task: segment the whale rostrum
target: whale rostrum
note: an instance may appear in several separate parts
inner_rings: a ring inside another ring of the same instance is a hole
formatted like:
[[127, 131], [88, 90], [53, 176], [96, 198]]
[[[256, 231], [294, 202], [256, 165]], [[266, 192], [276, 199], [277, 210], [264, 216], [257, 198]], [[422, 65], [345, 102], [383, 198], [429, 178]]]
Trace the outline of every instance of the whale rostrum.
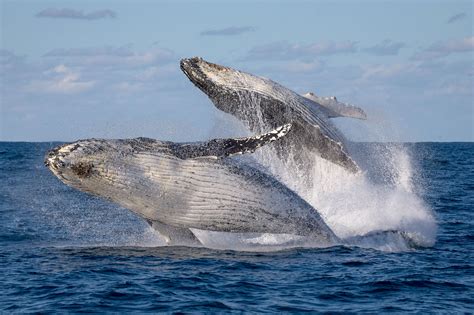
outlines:
[[[211, 99], [217, 108], [236, 117], [247, 125], [252, 132], [261, 132], [265, 129], [269, 129], [290, 121], [293, 126], [291, 134], [276, 145], [276, 152], [282, 160], [295, 159], [295, 165], [303, 174], [315, 164], [314, 156], [317, 155], [356, 174], [360, 169], [355, 161], [349, 155], [345, 140], [343, 136], [329, 119], [335, 117], [350, 117], [364, 119], [367, 117], [362, 109], [339, 102], [334, 98], [320, 98], [312, 93], [302, 96], [271, 80], [223, 66], [208, 62], [198, 57], [181, 60], [181, 68], [188, 78]], [[291, 156], [289, 148], [293, 148], [292, 152], [297, 152]]]
[[184, 244], [189, 245], [200, 244], [190, 229], [227, 232], [291, 234], [308, 236], [322, 242], [335, 243], [338, 239], [313, 207], [273, 177], [232, 157], [238, 154], [250, 153], [262, 146], [281, 139], [292, 133], [292, 126], [288, 124], [264, 134], [247, 138], [225, 139], [216, 139], [205, 142], [189, 143], [177, 143], [144, 138], [110, 140], [98, 139], [81, 140], [52, 149], [46, 156], [45, 163], [62, 182], [81, 191], [102, 197], [131, 210], [146, 220], [172, 245]]

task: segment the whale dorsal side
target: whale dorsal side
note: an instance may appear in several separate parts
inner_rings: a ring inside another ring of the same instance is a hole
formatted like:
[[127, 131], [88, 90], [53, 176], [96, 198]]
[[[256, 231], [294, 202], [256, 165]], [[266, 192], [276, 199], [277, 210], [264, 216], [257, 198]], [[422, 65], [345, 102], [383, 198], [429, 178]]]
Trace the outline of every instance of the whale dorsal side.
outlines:
[[364, 120], [367, 119], [367, 115], [361, 108], [345, 103], [338, 101], [335, 96], [327, 97], [321, 97], [311, 92], [307, 93], [302, 95], [302, 96], [312, 101], [314, 105], [318, 106], [329, 118], [342, 117], [347, 117], [360, 119]]
[[175, 148], [174, 148], [176, 156], [182, 159], [203, 158], [213, 158], [215, 159], [228, 157], [248, 153], [252, 153], [257, 149], [264, 145], [268, 144], [285, 136], [291, 130], [291, 124], [285, 124], [269, 132], [259, 135], [249, 137], [239, 138], [215, 139], [205, 142], [177, 144]]

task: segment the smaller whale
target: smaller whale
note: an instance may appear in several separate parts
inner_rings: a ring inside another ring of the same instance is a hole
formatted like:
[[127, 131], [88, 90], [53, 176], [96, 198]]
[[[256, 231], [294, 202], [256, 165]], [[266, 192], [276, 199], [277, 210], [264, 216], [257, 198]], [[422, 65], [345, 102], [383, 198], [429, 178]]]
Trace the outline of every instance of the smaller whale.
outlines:
[[211, 100], [217, 108], [236, 117], [247, 125], [252, 132], [260, 132], [264, 129], [274, 128], [287, 122], [291, 122], [293, 126], [292, 134], [273, 146], [281, 160], [294, 159], [299, 174], [307, 174], [316, 161], [314, 157], [317, 155], [354, 173], [359, 172], [359, 167], [349, 154], [344, 137], [328, 118], [349, 117], [365, 119], [366, 115], [361, 109], [338, 102], [334, 99], [319, 98], [313, 94], [302, 96], [271, 80], [206, 61], [198, 57], [181, 60], [180, 65], [182, 70], [192, 83], [204, 92]]
[[60, 146], [50, 151], [45, 158], [45, 164], [62, 182], [76, 189], [111, 201], [132, 211], [144, 219], [164, 237], [169, 245], [200, 245], [191, 229], [225, 232], [246, 233], [267, 233], [303, 235], [326, 244], [338, 243], [338, 238], [322, 219], [318, 212], [294, 192], [274, 178], [232, 157], [240, 154], [251, 153], [260, 147], [283, 138], [289, 133], [291, 125], [287, 124], [265, 134], [246, 138], [216, 139], [205, 142], [189, 143], [176, 143], [145, 138], [111, 140], [97, 139], [82, 140]]

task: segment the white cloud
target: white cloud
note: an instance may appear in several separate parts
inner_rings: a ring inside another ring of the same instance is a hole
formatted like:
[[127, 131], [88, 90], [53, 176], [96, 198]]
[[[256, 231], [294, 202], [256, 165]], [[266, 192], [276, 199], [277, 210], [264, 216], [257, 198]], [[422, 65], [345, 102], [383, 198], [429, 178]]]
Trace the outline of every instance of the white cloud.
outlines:
[[281, 41], [257, 46], [253, 48], [248, 52], [247, 59], [273, 59], [282, 60], [306, 58], [313, 58], [317, 56], [324, 56], [339, 54], [349, 54], [357, 51], [357, 43], [352, 41], [346, 41], [336, 42], [332, 41], [318, 42], [307, 44], [292, 44], [285, 41]]
[[200, 33], [201, 36], [233, 36], [242, 34], [248, 32], [255, 32], [257, 28], [249, 26], [245, 26], [241, 27], [231, 26], [232, 27], [222, 28], [224, 29], [207, 30]]
[[460, 39], [450, 40], [439, 42], [435, 44], [434, 44], [429, 48], [427, 49], [430, 51], [447, 53], [462, 52], [466, 52], [473, 51], [474, 49], [474, 36], [470, 36], [472, 37], [468, 37]]
[[106, 18], [116, 18], [116, 13], [110, 9], [106, 9], [94, 11], [87, 13], [82, 12], [84, 11], [67, 8], [58, 9], [56, 8], [50, 8], [43, 10], [36, 14], [36, 17], [41, 18], [63, 18], [68, 19], [91, 20], [96, 20]]
[[9, 97], [18, 97], [21, 93], [27, 92], [50, 97], [72, 94], [80, 94], [85, 96], [94, 94], [94, 99], [102, 97], [108, 93], [114, 98], [114, 92], [126, 93], [138, 95], [144, 91], [150, 95], [162, 90], [170, 90], [177, 89], [185, 80], [180, 81], [175, 79], [182, 75], [179, 69], [179, 60], [172, 51], [155, 47], [142, 51], [134, 51], [130, 45], [116, 46], [61, 49], [52, 50], [39, 59], [30, 59], [18, 56], [12, 52], [0, 49], [0, 70], [7, 80], [0, 80], [3, 90], [8, 92]]
[[33, 80], [26, 86], [26, 90], [30, 92], [42, 93], [46, 92], [47, 93], [72, 94], [79, 93], [89, 90], [94, 87], [96, 81], [85, 81], [81, 80], [81, 75], [79, 71], [75, 71], [61, 64], [49, 70], [48, 70], [43, 73], [45, 79], [41, 80]]
[[461, 82], [457, 83], [450, 83], [443, 85], [436, 89], [433, 89], [429, 91], [427, 91], [426, 95], [431, 96], [440, 96], [463, 95], [467, 95], [472, 97], [473, 95], [473, 91], [472, 82]]
[[364, 67], [364, 71], [359, 80], [376, 80], [393, 78], [401, 75], [409, 73], [413, 74], [414, 71], [416, 71], [416, 65], [413, 63], [397, 63], [393, 64], [381, 64], [369, 65]]
[[0, 49], [0, 67], [2, 70], [2, 72], [19, 64], [23, 62], [25, 58], [25, 56], [16, 55], [16, 54], [11, 51], [3, 49]]
[[405, 44], [401, 42], [394, 42], [390, 40], [385, 40], [373, 46], [369, 47], [363, 50], [365, 51], [372, 54], [380, 56], [393, 55], [398, 55], [399, 52], [401, 48], [405, 47]]
[[97, 47], [75, 48], [71, 48], [67, 49], [63, 48], [54, 49], [48, 52], [43, 56], [48, 57], [65, 57], [94, 56], [114, 56], [125, 57], [133, 55], [132, 46], [130, 44], [122, 46], [116, 47], [111, 46]]
[[419, 60], [427, 60], [445, 57], [452, 54], [457, 53], [465, 53], [474, 51], [474, 36], [464, 38], [441, 41], [434, 43], [429, 47], [414, 55], [412, 59]]
[[287, 63], [281, 67], [280, 68], [289, 72], [302, 73], [306, 73], [313, 72], [319, 70], [323, 67], [323, 63], [320, 62], [315, 60], [310, 62], [301, 61], [295, 60], [297, 61], [291, 61]]
[[156, 64], [167, 63], [176, 59], [174, 52], [170, 50], [156, 47], [146, 51], [139, 52], [132, 49], [131, 45], [124, 45], [126, 46], [114, 47], [110, 46], [100, 47], [75, 48], [65, 49], [55, 49], [48, 52], [43, 57], [66, 60], [70, 63], [85, 65], [120, 66], [118, 67], [131, 66], [142, 66]]

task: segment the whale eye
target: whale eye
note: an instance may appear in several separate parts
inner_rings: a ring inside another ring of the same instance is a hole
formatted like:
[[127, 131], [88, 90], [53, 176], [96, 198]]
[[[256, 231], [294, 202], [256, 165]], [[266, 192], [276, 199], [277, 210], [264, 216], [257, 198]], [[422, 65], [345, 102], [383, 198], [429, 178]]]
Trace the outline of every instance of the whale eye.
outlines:
[[80, 163], [72, 164], [70, 167], [71, 169], [77, 176], [82, 177], [87, 177], [91, 175], [93, 170], [93, 164], [89, 163], [79, 162]]

